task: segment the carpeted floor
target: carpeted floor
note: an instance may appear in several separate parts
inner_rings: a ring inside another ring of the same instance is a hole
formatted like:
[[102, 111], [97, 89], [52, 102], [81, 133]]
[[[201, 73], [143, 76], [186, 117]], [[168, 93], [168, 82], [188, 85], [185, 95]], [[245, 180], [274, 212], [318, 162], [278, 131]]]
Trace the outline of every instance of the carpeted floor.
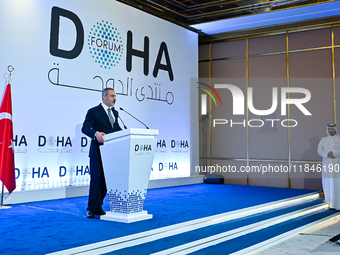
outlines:
[[[147, 194], [144, 209], [154, 215], [153, 219], [129, 224], [112, 222], [86, 218], [87, 197], [82, 197], [49, 201], [28, 203], [16, 205], [9, 209], [0, 210], [1, 238], [1, 246], [0, 253], [7, 254], [44, 254], [106, 240], [187, 221], [253, 206], [278, 200], [310, 193], [310, 190], [302, 190], [278, 188], [232, 185], [199, 184], [186, 186], [156, 189], [149, 190]], [[109, 205], [107, 200], [102, 208], [109, 211]]]

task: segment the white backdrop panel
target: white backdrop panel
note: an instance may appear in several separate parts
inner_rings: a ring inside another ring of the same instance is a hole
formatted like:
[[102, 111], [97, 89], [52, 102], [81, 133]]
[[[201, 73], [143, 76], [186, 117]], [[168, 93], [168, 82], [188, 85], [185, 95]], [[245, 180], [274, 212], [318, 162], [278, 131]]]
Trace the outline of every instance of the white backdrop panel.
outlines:
[[198, 77], [198, 37], [195, 33], [115, 1], [107, 0], [40, 1], [36, 0], [1, 0], [0, 13], [1, 52], [0, 67], [4, 74], [3, 86], [7, 83], [8, 73], [7, 66], [12, 64], [15, 70], [12, 74], [12, 91], [17, 191], [81, 185], [87, 185], [89, 181], [88, 154], [90, 140], [80, 130], [87, 110], [101, 102], [101, 90], [105, 87], [114, 87], [117, 94], [116, 107], [127, 127], [143, 127], [144, 126], [119, 109], [121, 107], [139, 118], [150, 128], [159, 129], [157, 150], [150, 179], [170, 178], [190, 176], [190, 114], [198, 115], [197, 111], [190, 113], [190, 78]]

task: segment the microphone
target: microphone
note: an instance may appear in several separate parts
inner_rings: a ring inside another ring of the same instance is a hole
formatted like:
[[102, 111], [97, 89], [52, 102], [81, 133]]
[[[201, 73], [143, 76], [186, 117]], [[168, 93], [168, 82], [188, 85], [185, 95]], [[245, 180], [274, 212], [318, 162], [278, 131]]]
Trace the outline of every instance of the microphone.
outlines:
[[119, 115], [118, 116], [119, 118], [123, 124], [124, 128], [127, 129], [127, 126], [126, 128], [125, 124]]
[[143, 124], [146, 128], [147, 129], [149, 129], [149, 127], [148, 127], [141, 121], [132, 115], [128, 112], [124, 110], [124, 109], [120, 107], [120, 111], [121, 110], [125, 112], [135, 119], [139, 122]]

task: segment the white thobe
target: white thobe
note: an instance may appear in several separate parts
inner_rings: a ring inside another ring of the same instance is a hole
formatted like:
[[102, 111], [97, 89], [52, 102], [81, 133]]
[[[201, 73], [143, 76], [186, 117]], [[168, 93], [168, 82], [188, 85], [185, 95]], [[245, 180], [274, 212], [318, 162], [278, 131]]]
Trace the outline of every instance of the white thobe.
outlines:
[[[340, 137], [337, 133], [336, 135], [332, 136], [323, 137], [320, 142], [318, 146], [318, 154], [323, 157], [322, 164], [322, 183], [325, 196], [325, 201], [329, 206], [331, 208], [335, 209], [340, 210]], [[327, 156], [330, 151], [334, 152], [333, 153], [334, 159]]]

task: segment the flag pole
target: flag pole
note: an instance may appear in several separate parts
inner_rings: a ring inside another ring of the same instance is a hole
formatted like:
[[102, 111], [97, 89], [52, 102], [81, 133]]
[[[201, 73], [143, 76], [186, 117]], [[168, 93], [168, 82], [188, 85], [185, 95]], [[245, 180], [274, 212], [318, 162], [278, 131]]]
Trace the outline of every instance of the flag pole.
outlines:
[[3, 205], [4, 195], [4, 183], [2, 183], [2, 187], [1, 200], [1, 204], [0, 209], [8, 209], [12, 207], [10, 206], [5, 206]]
[[11, 74], [14, 70], [14, 67], [11, 65], [9, 65], [7, 69], [8, 69], [9, 73], [9, 77], [8, 82], [10, 85], [11, 81]]
[[2, 182], [2, 187], [1, 200], [1, 209], [3, 207], [3, 203], [4, 191], [4, 185]]

